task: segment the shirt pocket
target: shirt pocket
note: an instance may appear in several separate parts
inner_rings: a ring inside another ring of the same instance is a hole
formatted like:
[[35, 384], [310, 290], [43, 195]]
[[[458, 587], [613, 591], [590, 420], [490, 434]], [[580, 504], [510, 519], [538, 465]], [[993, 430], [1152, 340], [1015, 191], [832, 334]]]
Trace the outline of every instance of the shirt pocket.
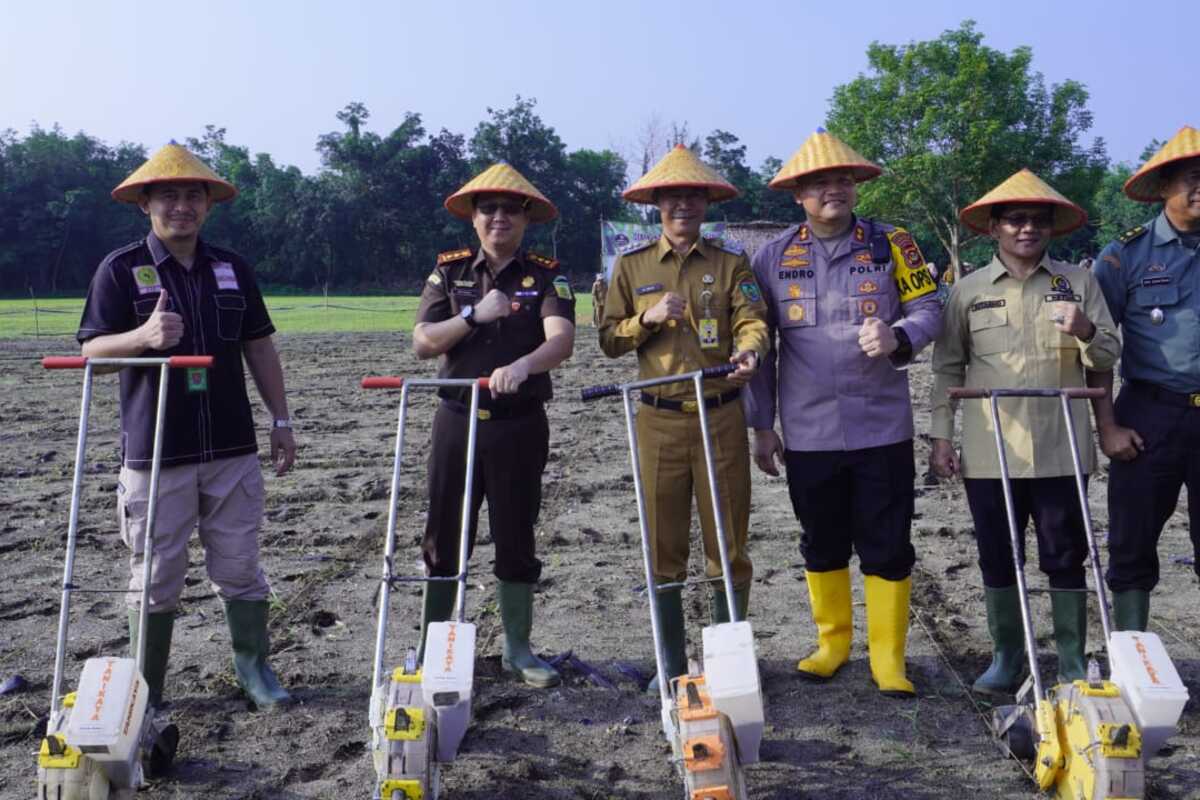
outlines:
[[978, 355], [989, 355], [1003, 352], [1008, 349], [1008, 333], [1009, 329], [1007, 307], [995, 307], [969, 312], [969, 327], [972, 353]]
[[814, 327], [817, 321], [816, 298], [786, 298], [778, 302], [778, 324], [781, 329]]
[[1175, 285], [1158, 285], [1154, 286], [1140, 286], [1135, 289], [1134, 295], [1135, 303], [1149, 314], [1150, 310], [1156, 307], [1170, 308], [1179, 304], [1179, 287]]
[[213, 297], [217, 312], [217, 326], [218, 338], [224, 341], [240, 341], [242, 337], [242, 325], [246, 307], [246, 302], [244, 296], [219, 294]]
[[[139, 324], [146, 322], [153, 313], [158, 301], [158, 295], [137, 299], [133, 301], [134, 308]], [[174, 313], [179, 313], [173, 298], [168, 297], [165, 310]]]

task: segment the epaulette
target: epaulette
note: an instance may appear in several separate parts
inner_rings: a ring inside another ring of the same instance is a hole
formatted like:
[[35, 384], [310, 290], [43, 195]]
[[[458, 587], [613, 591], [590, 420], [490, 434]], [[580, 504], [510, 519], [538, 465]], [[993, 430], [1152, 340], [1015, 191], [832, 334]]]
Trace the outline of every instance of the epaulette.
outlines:
[[624, 255], [633, 253], [647, 248], [657, 243], [658, 239], [646, 239], [644, 240], [632, 242], [620, 249], [620, 254]]
[[533, 252], [526, 252], [526, 259], [536, 265], [547, 270], [554, 270], [558, 268], [560, 262], [556, 259], [551, 259]]
[[457, 250], [447, 251], [440, 253], [437, 258], [437, 263], [439, 266], [456, 261], [462, 260], [471, 256], [472, 252], [470, 248], [463, 248]]
[[746, 251], [743, 245], [735, 240], [718, 237], [704, 237], [706, 243], [716, 248], [735, 255], [741, 255]]
[[1127, 244], [1145, 234], [1148, 230], [1145, 225], [1139, 225], [1121, 234], [1117, 239], [1123, 244]]

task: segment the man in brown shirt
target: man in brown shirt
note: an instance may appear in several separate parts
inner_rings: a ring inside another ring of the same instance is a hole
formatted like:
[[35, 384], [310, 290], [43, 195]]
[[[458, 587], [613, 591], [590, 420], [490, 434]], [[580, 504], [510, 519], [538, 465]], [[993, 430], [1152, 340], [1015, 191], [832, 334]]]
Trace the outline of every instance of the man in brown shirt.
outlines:
[[[750, 503], [749, 448], [739, 391], [754, 373], [767, 348], [765, 306], [745, 253], [736, 243], [699, 237], [700, 226], [709, 202], [733, 198], [738, 191], [700, 161], [691, 151], [680, 145], [623, 194], [627, 201], [657, 205], [662, 215], [663, 235], [659, 239], [625, 251], [615, 264], [599, 330], [601, 348], [610, 358], [637, 351], [640, 379], [680, 374], [732, 362], [740, 367], [727, 378], [706, 381], [704, 390], [718, 482], [728, 507], [723, 510], [736, 607], [744, 620], [753, 570], [746, 548]], [[686, 580], [692, 495], [696, 497], [703, 535], [708, 577], [722, 574], [693, 385], [689, 382], [667, 384], [641, 394], [643, 405], [637, 417], [638, 445], [656, 583], [674, 583]], [[681, 591], [678, 587], [659, 592], [659, 606], [668, 664], [664, 665], [669, 679], [688, 671]], [[711, 595], [711, 616], [714, 623], [729, 621], [724, 591], [716, 590]]]
[[[519, 248], [527, 224], [553, 220], [558, 211], [536, 188], [508, 164], [493, 165], [445, 200], [450, 213], [472, 222], [481, 246], [442, 253], [423, 290], [413, 337], [415, 354], [422, 359], [441, 356], [439, 378], [489, 378], [490, 391], [480, 397], [473, 495], [470, 499], [470, 547], [474, 545], [478, 511], [485, 496], [488, 501], [490, 531], [496, 546], [495, 571], [505, 636], [502, 665], [532, 686], [543, 688], [559, 684], [559, 673], [532, 653], [529, 641], [532, 625], [533, 588], [540, 576], [541, 563], [535, 556], [534, 531], [541, 503], [541, 478], [548, 454], [549, 429], [543, 405], [552, 396], [549, 372], [571, 355], [574, 338], [574, 295], [566, 277], [557, 272], [558, 262]], [[430, 503], [423, 545], [425, 562], [430, 575], [451, 576], [457, 572], [469, 406], [465, 390], [442, 389], [442, 403], [434, 418], [428, 477]], [[422, 649], [428, 623], [450, 618], [457, 588], [450, 582], [426, 583], [421, 635]]]
[[[999, 251], [991, 263], [956, 282], [944, 312], [944, 329], [934, 348], [931, 434], [933, 470], [944, 478], [961, 472], [974, 521], [994, 655], [990, 667], [973, 684], [976, 691], [1001, 694], [1016, 691], [1026, 661], [1021, 616], [998, 458], [987, 399], [965, 401], [963, 415], [963, 453], [961, 464], [953, 448], [955, 403], [946, 396], [950, 387], [1015, 388], [1084, 387], [1086, 369], [1109, 369], [1120, 353], [1120, 343], [1098, 283], [1089, 271], [1048, 258], [1050, 237], [1067, 233], [1085, 224], [1086, 213], [1027, 170], [1022, 170], [959, 214], [965, 226], [994, 237]], [[1086, 598], [1084, 564], [1088, 549], [1067, 432], [1058, 401], [1044, 398], [1008, 398], [999, 404], [1019, 532], [1032, 517], [1038, 541], [1039, 563], [1050, 584], [1060, 679], [1085, 678]], [[1085, 449], [1081, 456], [1085, 473], [1096, 467], [1087, 406], [1074, 400], [1075, 438]]]

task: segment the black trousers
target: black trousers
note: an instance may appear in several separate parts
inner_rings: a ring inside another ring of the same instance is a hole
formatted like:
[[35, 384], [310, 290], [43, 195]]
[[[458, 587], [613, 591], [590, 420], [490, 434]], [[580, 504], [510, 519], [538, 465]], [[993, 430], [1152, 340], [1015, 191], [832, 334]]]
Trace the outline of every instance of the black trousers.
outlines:
[[[1074, 476], [1026, 479], [1011, 480], [1021, 563], [1025, 564], [1025, 531], [1032, 518], [1038, 545], [1039, 567], [1048, 577], [1050, 587], [1058, 589], [1079, 589], [1085, 587], [1085, 565], [1088, 555], [1085, 530]], [[974, 520], [975, 533], [984, 585], [989, 588], [1006, 588], [1017, 584], [1002, 483], [997, 479], [964, 479], [967, 500]]]
[[853, 553], [857, 552], [862, 573], [894, 581], [908, 578], [915, 562], [915, 552], [911, 543], [911, 526], [915, 505], [914, 483], [915, 471], [912, 441], [852, 451], [784, 451], [789, 492], [794, 511], [802, 529], [800, 549], [809, 571], [822, 572], [847, 568]]
[[[534, 529], [540, 512], [542, 475], [548, 456], [549, 429], [544, 410], [539, 406], [530, 413], [515, 418], [481, 420], [478, 424], [473, 491], [470, 499], [469, 556], [474, 547], [478, 515], [484, 496], [488, 502], [490, 532], [495, 545], [495, 577], [506, 582], [537, 583], [543, 566], [535, 554]], [[428, 471], [429, 507], [423, 543], [424, 560], [432, 576], [451, 576], [457, 574], [462, 505], [465, 484], [468, 424], [468, 415], [443, 403], [434, 416]]]
[[1150, 590], [1158, 583], [1160, 572], [1157, 546], [1164, 526], [1177, 507], [1181, 485], [1188, 486], [1189, 529], [1193, 547], [1193, 567], [1200, 576], [1200, 409], [1163, 401], [1152, 387], [1137, 383], [1126, 383], [1115, 403], [1116, 417], [1119, 424], [1136, 430], [1144, 440], [1145, 450], [1129, 462], [1113, 460], [1110, 465], [1108, 502], [1110, 518], [1108, 584], [1113, 591]]

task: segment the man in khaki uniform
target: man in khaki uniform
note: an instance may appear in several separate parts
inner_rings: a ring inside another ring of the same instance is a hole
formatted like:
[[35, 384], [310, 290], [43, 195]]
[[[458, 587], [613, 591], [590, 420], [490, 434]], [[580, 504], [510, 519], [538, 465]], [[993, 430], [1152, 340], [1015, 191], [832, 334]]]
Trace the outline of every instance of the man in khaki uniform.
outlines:
[[[746, 548], [750, 498], [749, 449], [740, 394], [767, 349], [765, 305], [742, 247], [719, 239], [702, 238], [699, 233], [708, 204], [737, 196], [737, 190], [680, 145], [623, 194], [628, 201], [657, 205], [662, 215], [663, 236], [625, 251], [616, 261], [599, 328], [600, 347], [611, 358], [637, 350], [641, 380], [677, 374], [732, 362], [740, 366], [727, 378], [705, 382], [705, 399], [719, 485], [727, 504], [723, 509], [736, 606], [745, 618], [753, 569]], [[692, 494], [696, 497], [702, 526], [707, 576], [717, 577], [721, 570], [694, 391], [690, 381], [643, 391], [637, 430], [655, 577], [662, 584], [686, 579]], [[658, 593], [669, 678], [687, 672], [681, 588]], [[724, 591], [715, 588], [710, 598], [713, 623], [729, 621]]]
[[[1027, 170], [1022, 170], [959, 214], [965, 226], [995, 238], [999, 250], [990, 264], [955, 283], [945, 310], [944, 329], [934, 348], [931, 432], [933, 470], [944, 478], [961, 472], [974, 521], [994, 655], [991, 665], [973, 684], [976, 691], [997, 694], [1013, 693], [1019, 686], [1026, 659], [1018, 591], [988, 400], [980, 398], [964, 404], [962, 463], [953, 449], [955, 403], [946, 396], [950, 387], [997, 388], [1084, 387], [1085, 369], [1108, 370], [1119, 356], [1120, 345], [1099, 284], [1089, 271], [1047, 257], [1050, 237], [1068, 233], [1086, 223], [1086, 213]], [[1041, 398], [1007, 398], [999, 404], [1019, 532], [1032, 517], [1038, 541], [1039, 563], [1050, 584], [1060, 681], [1085, 678], [1086, 601], [1085, 564], [1087, 545], [1066, 428], [1058, 401]], [[1073, 400], [1075, 432], [1085, 473], [1096, 468], [1090, 422], [1085, 403]]]

